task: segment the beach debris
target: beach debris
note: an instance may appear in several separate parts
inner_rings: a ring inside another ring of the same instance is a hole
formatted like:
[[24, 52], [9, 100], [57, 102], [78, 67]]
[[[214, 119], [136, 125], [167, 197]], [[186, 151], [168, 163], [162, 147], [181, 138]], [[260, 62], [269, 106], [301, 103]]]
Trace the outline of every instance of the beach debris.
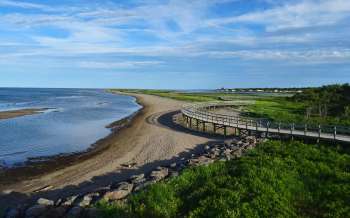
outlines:
[[38, 189], [34, 190], [34, 192], [38, 192], [45, 191], [52, 189], [54, 187], [52, 185], [49, 185], [42, 187]]

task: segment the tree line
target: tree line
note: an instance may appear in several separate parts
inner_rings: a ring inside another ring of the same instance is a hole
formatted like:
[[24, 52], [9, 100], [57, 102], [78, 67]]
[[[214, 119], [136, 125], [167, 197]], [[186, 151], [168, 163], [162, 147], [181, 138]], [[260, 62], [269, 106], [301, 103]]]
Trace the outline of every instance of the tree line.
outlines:
[[321, 117], [326, 117], [328, 116], [350, 118], [350, 86], [347, 82], [346, 84], [339, 84], [323, 86], [318, 88], [309, 88], [302, 91], [304, 92], [295, 94], [291, 99], [296, 102], [302, 102], [306, 104], [305, 112], [305, 116], [308, 118], [314, 115]]

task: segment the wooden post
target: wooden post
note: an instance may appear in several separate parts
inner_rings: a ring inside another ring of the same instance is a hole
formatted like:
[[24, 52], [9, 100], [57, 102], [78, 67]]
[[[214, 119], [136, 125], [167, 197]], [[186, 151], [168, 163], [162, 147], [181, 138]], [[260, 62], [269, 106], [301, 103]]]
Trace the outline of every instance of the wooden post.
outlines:
[[215, 134], [216, 132], [216, 125], [217, 124], [213, 123], [213, 130]]
[[224, 135], [226, 138], [227, 132], [226, 126], [222, 127], [224, 128]]
[[266, 134], [266, 138], [268, 138], [269, 132], [269, 128], [270, 122], [267, 122], [267, 129]]
[[320, 142], [321, 134], [321, 125], [319, 125], [318, 128], [318, 138], [317, 142], [319, 143]]
[[307, 124], [305, 124], [304, 127], [304, 134], [306, 137], [307, 133]]
[[337, 131], [337, 127], [335, 125], [334, 127], [334, 140], [336, 140]]
[[206, 130], [206, 125], [204, 124], [206, 124], [203, 120], [202, 124], [203, 130], [204, 133]]
[[189, 121], [189, 127], [192, 128], [192, 118], [190, 116]]
[[200, 120], [196, 119], [196, 129], [199, 130], [199, 121]]
[[281, 123], [279, 121], [278, 126], [278, 133], [280, 134], [281, 127]]
[[291, 124], [291, 130], [290, 128], [291, 134], [291, 139], [294, 140], [293, 132], [294, 128], [294, 123]]

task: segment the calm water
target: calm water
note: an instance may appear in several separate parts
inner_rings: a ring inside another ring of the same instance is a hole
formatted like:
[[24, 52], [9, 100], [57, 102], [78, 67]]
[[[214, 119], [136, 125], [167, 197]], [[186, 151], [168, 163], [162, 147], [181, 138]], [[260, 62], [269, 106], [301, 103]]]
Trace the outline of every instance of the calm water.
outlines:
[[4, 120], [0, 120], [0, 165], [4, 165], [11, 166], [21, 164], [29, 158], [42, 157], [66, 153], [76, 152], [86, 150], [92, 144], [101, 138], [107, 136], [111, 131], [104, 127], [112, 122], [129, 116], [140, 108], [133, 97], [110, 94], [102, 90], [80, 89], [32, 89], [0, 88], [0, 111], [27, 108], [55, 108], [47, 110], [41, 114], [20, 117]]

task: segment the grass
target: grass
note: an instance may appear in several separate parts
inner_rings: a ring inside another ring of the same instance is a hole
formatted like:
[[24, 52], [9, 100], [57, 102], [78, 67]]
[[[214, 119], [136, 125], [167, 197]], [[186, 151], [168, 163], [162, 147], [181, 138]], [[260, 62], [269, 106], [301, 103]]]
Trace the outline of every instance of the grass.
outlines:
[[109, 204], [105, 202], [101, 202], [96, 206], [100, 209], [101, 217], [244, 217], [347, 217], [350, 213], [350, 172], [350, 155], [337, 149], [324, 146], [309, 145], [298, 142], [284, 143], [276, 141], [270, 141], [259, 146], [241, 158], [226, 162], [217, 162], [207, 166], [189, 168], [182, 172], [180, 176], [151, 186], [145, 190], [131, 196], [126, 203]]
[[252, 94], [224, 93], [195, 93], [179, 92], [168, 90], [158, 90], [127, 89], [118, 91], [140, 93], [154, 95], [189, 102], [223, 101], [232, 100], [254, 100], [255, 104], [246, 106], [243, 108], [247, 116], [259, 118], [265, 118], [276, 122], [293, 123], [305, 123], [317, 125], [319, 124], [324, 125], [331, 125], [350, 126], [350, 119], [339, 118], [330, 116], [326, 117], [311, 116], [310, 118], [305, 118], [305, 110], [307, 106], [305, 103], [300, 103], [292, 101], [285, 97], [291, 96], [272, 93]]

